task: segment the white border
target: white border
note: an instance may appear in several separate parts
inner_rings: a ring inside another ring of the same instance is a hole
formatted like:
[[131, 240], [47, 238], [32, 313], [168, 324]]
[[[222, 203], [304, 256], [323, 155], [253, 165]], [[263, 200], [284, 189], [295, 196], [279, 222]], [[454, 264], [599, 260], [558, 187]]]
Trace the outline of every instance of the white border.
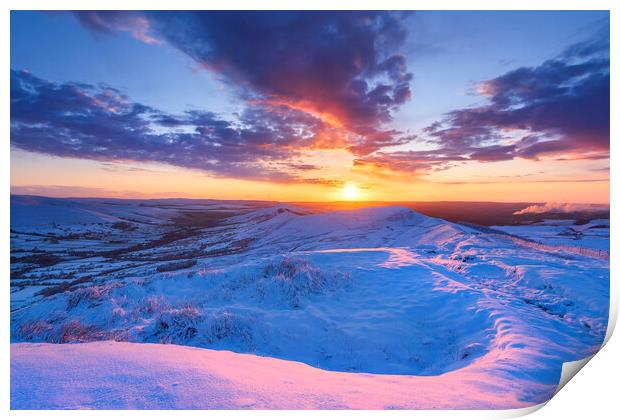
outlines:
[[[258, 2], [231, 0], [216, 2], [181, 0], [134, 0], [129, 3], [122, 0], [92, 0], [86, 3], [82, 0], [56, 0], [52, 2], [29, 0], [3, 0], [0, 20], [1, 36], [0, 71], [3, 81], [0, 85], [3, 104], [0, 120], [4, 141], [0, 156], [0, 234], [2, 238], [0, 246], [0, 266], [3, 274], [2, 309], [0, 314], [2, 346], [2, 358], [0, 384], [0, 413], [5, 414], [9, 409], [9, 339], [10, 298], [8, 283], [10, 269], [9, 230], [10, 165], [9, 122], [10, 10], [44, 9], [55, 10], [90, 9], [214, 9], [295, 9], [354, 10], [358, 9], [439, 10], [611, 10], [611, 66], [612, 70], [611, 89], [611, 116], [619, 116], [617, 78], [619, 65], [618, 42], [620, 35], [618, 16], [620, 2], [607, 0], [500, 0], [434, 0], [390, 0], [374, 1], [366, 0], [350, 1], [326, 0], [304, 1], [266, 0]], [[548, 407], [536, 413], [536, 418], [576, 418], [593, 415], [597, 418], [610, 418], [609, 413], [618, 412], [617, 384], [618, 384], [620, 345], [616, 338], [581, 372], [579, 381], [572, 381], [550, 402]], [[369, 418], [375, 415], [403, 418], [413, 416], [420, 418], [497, 418], [523, 415], [540, 408], [544, 404], [530, 409], [498, 411], [395, 411], [391, 412], [353, 411], [304, 411], [292, 413], [288, 411], [149, 411], [147, 416], [157, 419], [170, 417], [226, 419], [241, 417], [259, 419], [288, 418], [292, 415], [301, 418], [338, 418], [342, 417]], [[111, 415], [127, 418], [137, 418], [144, 415], [141, 411], [90, 412], [72, 411], [41, 412], [33, 411], [9, 412], [11, 417], [28, 418], [73, 418], [87, 415], [94, 418], [107, 418]], [[614, 176], [618, 155], [619, 118], [611, 118], [611, 185], [615, 186]], [[611, 226], [611, 252], [614, 257], [618, 246], [618, 230], [615, 223], [619, 197], [612, 187], [610, 201], [613, 222]], [[618, 311], [618, 279], [611, 278], [611, 291], [610, 326], [606, 339], [606, 343], [615, 325]], [[618, 262], [611, 258], [611, 272], [616, 273]]]
[[127, 1], [119, 0], [92, 0], [88, 2], [81, 0], [55, 0], [52, 5], [50, 1], [32, 0], [4, 0], [3, 5], [8, 10], [81, 10], [85, 9], [98, 10], [209, 10], [282, 10], [422, 10], [614, 10], [614, 0], [565, 0], [561, 1], [553, 0], [470, 0], [465, 3], [461, 0], [380, 0], [358, 0], [354, 1], [338, 0], [330, 0], [298, 1], [293, 4], [286, 0], [265, 0], [261, 1], [241, 0], [229, 0], [225, 2], [220, 2], [192, 0], [132, 0], [129, 5]]

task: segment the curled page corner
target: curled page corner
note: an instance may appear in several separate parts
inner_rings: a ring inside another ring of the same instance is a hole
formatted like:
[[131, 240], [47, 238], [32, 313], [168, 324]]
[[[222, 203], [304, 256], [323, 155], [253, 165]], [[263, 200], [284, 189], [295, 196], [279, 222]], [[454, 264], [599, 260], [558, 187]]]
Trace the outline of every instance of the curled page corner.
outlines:
[[618, 303], [617, 305], [618, 300], [613, 298], [613, 296], [617, 296], [617, 292], [614, 294], [615, 285], [610, 282], [610, 293], [612, 297], [610, 304], [608, 324], [606, 334], [602, 344], [601, 349], [607, 344], [613, 333], [615, 329], [618, 315]]
[[596, 354], [604, 348], [613, 334], [616, 324], [618, 312], [618, 305], [613, 303], [617, 301], [613, 299], [610, 304], [610, 309], [607, 330], [601, 347], [593, 354], [583, 359], [563, 363], [560, 380], [554, 393], [554, 397]]
[[514, 409], [507, 410], [503, 410], [500, 412], [496, 412], [495, 418], [501, 418], [505, 419], [512, 418], [516, 418], [526, 416], [538, 411], [546, 405], [549, 401], [546, 401], [532, 406]]
[[595, 356], [596, 353], [592, 355], [582, 359], [563, 363], [562, 368], [560, 380], [556, 389], [554, 393], [554, 397], [584, 366]]

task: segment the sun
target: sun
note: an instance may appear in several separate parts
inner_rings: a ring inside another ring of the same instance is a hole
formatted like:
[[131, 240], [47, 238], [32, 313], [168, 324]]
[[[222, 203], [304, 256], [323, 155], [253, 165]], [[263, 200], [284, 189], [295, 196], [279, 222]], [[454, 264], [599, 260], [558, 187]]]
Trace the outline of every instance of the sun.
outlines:
[[347, 200], [355, 200], [359, 198], [360, 194], [358, 187], [353, 184], [349, 183], [348, 183], [343, 186], [342, 192], [342, 196]]

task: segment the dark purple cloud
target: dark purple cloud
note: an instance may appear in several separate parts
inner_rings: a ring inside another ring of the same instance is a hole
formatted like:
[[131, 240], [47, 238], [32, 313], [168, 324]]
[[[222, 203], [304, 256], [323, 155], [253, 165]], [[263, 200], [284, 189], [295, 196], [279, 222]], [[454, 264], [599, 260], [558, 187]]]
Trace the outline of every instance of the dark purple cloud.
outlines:
[[562, 54], [535, 67], [523, 67], [478, 84], [478, 92], [487, 98], [487, 104], [481, 106], [454, 110], [438, 121], [425, 128], [420, 137], [436, 149], [422, 152], [377, 153], [357, 160], [356, 165], [361, 167], [370, 165], [398, 172], [426, 172], [432, 169], [444, 169], [456, 163], [470, 160], [482, 162], [511, 160], [517, 158], [536, 160], [544, 156], [550, 156], [560, 160], [585, 159], [604, 159], [609, 157], [610, 139], [610, 103], [609, 32], [608, 28], [592, 38], [567, 48]]
[[[597, 38], [573, 45], [557, 58], [546, 61], [538, 67], [523, 67], [479, 84], [479, 92], [488, 98], [488, 104], [483, 106], [456, 110], [448, 114], [445, 119], [434, 124], [425, 130], [430, 141], [444, 148], [472, 152], [472, 158], [478, 160], [477, 156], [489, 157], [493, 160], [505, 160], [517, 157], [536, 159], [541, 156], [567, 154], [577, 157], [588, 157], [592, 152], [598, 157], [609, 151], [610, 133], [610, 84], [608, 38], [608, 31], [601, 39]], [[508, 133], [523, 130], [527, 134], [506, 146]]]
[[286, 181], [302, 181], [296, 173], [316, 169], [310, 165], [300, 165], [298, 159], [302, 149], [312, 148], [318, 137], [328, 135], [330, 129], [320, 120], [308, 114], [284, 107], [271, 106], [249, 107], [233, 122], [225, 120], [210, 112], [193, 110], [181, 115], [171, 115], [133, 101], [119, 91], [110, 87], [71, 83], [58, 84], [41, 79], [27, 72], [11, 70], [11, 145], [25, 150], [59, 156], [108, 161], [150, 161], [203, 170], [218, 176]]
[[[202, 66], [234, 85], [245, 100], [283, 105], [309, 113], [357, 134], [356, 144], [364, 143], [364, 137], [372, 137], [369, 143], [375, 149], [393, 143], [394, 132], [381, 129], [382, 124], [391, 121], [393, 111], [411, 98], [411, 74], [407, 68], [405, 57], [397, 52], [406, 37], [406, 13], [366, 11], [246, 11], [140, 12], [87, 11], [76, 13], [80, 23], [99, 33], [112, 33], [116, 31], [131, 31], [136, 37], [162, 40], [182, 51]], [[369, 151], [371, 146], [365, 146], [360, 150]]]

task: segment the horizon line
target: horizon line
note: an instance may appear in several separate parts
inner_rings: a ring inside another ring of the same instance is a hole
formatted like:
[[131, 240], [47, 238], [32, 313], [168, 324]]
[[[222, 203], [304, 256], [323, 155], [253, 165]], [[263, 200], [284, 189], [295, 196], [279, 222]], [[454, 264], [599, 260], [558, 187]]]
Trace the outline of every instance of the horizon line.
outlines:
[[233, 201], [257, 202], [278, 203], [286, 203], [294, 204], [296, 203], [332, 204], [376, 203], [477, 203], [500, 204], [514, 204], [527, 205], [552, 203], [559, 204], [573, 204], [611, 206], [609, 202], [604, 203], [598, 202], [583, 202], [551, 201], [496, 201], [474, 200], [328, 200], [324, 201], [314, 200], [279, 200], [257, 199], [229, 199], [202, 197], [153, 197], [149, 198], [143, 197], [125, 197], [103, 196], [51, 196], [35, 194], [28, 194], [10, 193], [10, 196], [33, 197], [55, 199], [102, 199], [125, 200], [139, 200], [144, 201], [167, 200], [190, 200]]

